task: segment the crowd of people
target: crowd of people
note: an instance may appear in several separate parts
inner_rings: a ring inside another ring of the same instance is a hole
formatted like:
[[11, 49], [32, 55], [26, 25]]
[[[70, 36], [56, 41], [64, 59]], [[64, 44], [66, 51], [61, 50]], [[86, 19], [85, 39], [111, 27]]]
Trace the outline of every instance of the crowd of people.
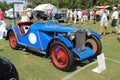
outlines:
[[96, 16], [95, 15], [95, 10], [86, 10], [88, 9], [80, 10], [82, 9], [76, 10], [76, 8], [73, 12], [72, 9], [67, 9], [66, 15], [68, 22], [68, 24], [71, 24], [72, 22], [72, 20], [74, 20], [74, 24], [76, 24], [78, 20], [78, 23], [84, 23], [82, 24], [86, 25], [88, 20], [89, 18], [91, 22], [92, 23], [94, 24], [95, 22], [94, 21]]
[[[119, 35], [120, 33], [120, 13], [118, 8], [117, 7], [113, 7], [113, 12], [110, 17], [110, 13], [106, 6], [103, 6], [101, 10], [96, 10], [92, 9], [92, 10], [85, 9], [81, 10], [83, 9], [77, 9], [79, 10], [75, 9], [74, 11], [71, 9], [67, 9], [66, 12], [66, 18], [67, 22], [69, 25], [73, 23], [76, 24], [76, 23], [80, 24], [87, 25], [89, 19], [91, 23], [92, 24], [96, 24], [96, 21], [99, 21], [100, 22], [100, 26], [99, 33], [101, 35], [106, 35], [108, 33], [107, 28], [109, 22], [111, 26], [111, 29], [109, 33], [113, 33], [113, 29], [114, 27]], [[29, 11], [28, 10], [26, 14], [27, 16], [26, 20], [31, 20], [41, 18], [40, 16], [42, 15], [42, 16], [46, 15], [44, 16], [48, 19], [54, 20], [55, 15], [56, 13], [55, 11], [51, 9], [52, 10], [48, 10], [42, 13], [43, 14], [33, 11], [34, 12]], [[0, 40], [1, 39], [4, 37], [2, 36], [1, 35], [5, 34], [3, 33], [6, 32], [6, 23], [4, 17], [4, 13], [0, 8]], [[16, 18], [20, 18], [20, 13], [16, 13]], [[117, 25], [117, 22], [119, 18], [119, 25]], [[22, 19], [25, 20], [25, 17]]]
[[[81, 23], [85, 25], [87, 25], [88, 20], [90, 20], [91, 24], [95, 24], [97, 22], [95, 21], [100, 21], [100, 29], [99, 31], [100, 35], [106, 35], [108, 32], [107, 31], [108, 22], [109, 24], [110, 22], [111, 30], [109, 33], [112, 33], [113, 32], [113, 28], [115, 28], [118, 34], [120, 34], [120, 12], [117, 10], [120, 10], [116, 7], [111, 8], [113, 9], [112, 13], [113, 12], [111, 16], [110, 17], [110, 12], [107, 8], [106, 6], [103, 6], [101, 10], [93, 10], [95, 9], [89, 10], [86, 9], [82, 10], [81, 9], [77, 10], [75, 9], [73, 12], [72, 9], [67, 9], [66, 16], [68, 17], [66, 17], [68, 21], [68, 24], [72, 24], [73, 21], [74, 24], [78, 23], [82, 24]], [[117, 26], [117, 22], [119, 18], [119, 27]]]

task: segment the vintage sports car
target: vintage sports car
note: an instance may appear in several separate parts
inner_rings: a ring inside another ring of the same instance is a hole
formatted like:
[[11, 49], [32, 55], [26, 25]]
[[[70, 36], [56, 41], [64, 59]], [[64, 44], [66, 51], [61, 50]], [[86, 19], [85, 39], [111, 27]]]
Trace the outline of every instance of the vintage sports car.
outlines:
[[17, 71], [15, 67], [9, 60], [5, 58], [0, 56], [0, 80], [19, 80], [19, 77]]
[[29, 21], [27, 22], [20, 22], [16, 24], [16, 25], [9, 28], [8, 31], [6, 39], [9, 39], [9, 41], [11, 48], [16, 49], [22, 48], [26, 48], [26, 49], [38, 52], [42, 54], [44, 54], [48, 57], [51, 57], [51, 60], [54, 66], [59, 69], [65, 71], [69, 71], [73, 65], [74, 61], [75, 60], [77, 59], [82, 60], [86, 59], [90, 57], [96, 56], [100, 54], [102, 49], [101, 40], [100, 42], [101, 37], [99, 34], [94, 31], [90, 29], [83, 29], [79, 27], [80, 28], [76, 28], [71, 26], [67, 26], [61, 25], [51, 21], [45, 23], [41, 22], [35, 22]]

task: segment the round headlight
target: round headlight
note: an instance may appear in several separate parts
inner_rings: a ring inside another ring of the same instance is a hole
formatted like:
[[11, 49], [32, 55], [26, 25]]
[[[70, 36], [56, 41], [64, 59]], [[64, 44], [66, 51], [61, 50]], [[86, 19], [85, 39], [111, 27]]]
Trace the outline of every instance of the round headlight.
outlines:
[[84, 30], [86, 31], [88, 36], [92, 35], [91, 34], [91, 29], [88, 28]]
[[72, 40], [75, 38], [75, 32], [70, 32], [68, 33], [68, 37], [71, 41]]

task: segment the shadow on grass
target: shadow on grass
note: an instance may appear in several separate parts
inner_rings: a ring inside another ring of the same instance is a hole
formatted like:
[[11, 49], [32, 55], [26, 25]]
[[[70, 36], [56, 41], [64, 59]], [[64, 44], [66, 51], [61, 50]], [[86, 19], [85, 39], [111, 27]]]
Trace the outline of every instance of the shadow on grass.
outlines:
[[5, 51], [2, 49], [0, 49], [0, 51]]
[[120, 42], [120, 38], [117, 38], [118, 42]]
[[[86, 59], [82, 61], [78, 60], [75, 60], [73, 64], [70, 68], [71, 69], [65, 72], [72, 72], [76, 71], [78, 66], [82, 67], [86, 66], [91, 63], [97, 60], [96, 59], [96, 58], [91, 57], [91, 58]], [[29, 50], [25, 50], [26, 52], [30, 52], [25, 55], [30, 55], [30, 54], [40, 57], [48, 59], [50, 59], [50, 57], [48, 57], [44, 54], [41, 54], [41, 53]], [[52, 63], [51, 60], [50, 63]]]
[[[30, 54], [40, 57], [48, 59], [50, 59], [50, 55], [49, 57], [44, 54], [41, 54], [41, 53], [28, 50], [24, 50], [28, 52], [30, 52], [25, 55], [30, 55]], [[71, 69], [65, 72], [72, 72], [76, 70], [76, 66], [74, 64], [69, 68]], [[51, 60], [50, 63], [52, 64]]]
[[89, 58], [82, 61], [78, 60], [75, 60], [73, 65], [69, 71], [70, 72], [76, 71], [78, 66], [82, 68], [83, 67], [84, 67], [93, 62], [96, 61], [96, 58]]
[[30, 52], [25, 55], [30, 55], [31, 54], [39, 57], [48, 58], [46, 55], [41, 53], [29, 50], [25, 50], [26, 52]]
[[82, 67], [86, 66], [86, 65], [91, 63], [97, 60], [95, 59], [97, 58], [90, 58], [92, 57], [89, 58], [82, 61], [75, 61], [75, 65], [78, 66]]

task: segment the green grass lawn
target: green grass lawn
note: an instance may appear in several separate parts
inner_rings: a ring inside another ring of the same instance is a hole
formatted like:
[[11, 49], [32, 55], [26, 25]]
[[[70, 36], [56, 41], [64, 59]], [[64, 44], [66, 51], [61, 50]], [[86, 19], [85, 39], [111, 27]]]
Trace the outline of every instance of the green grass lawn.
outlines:
[[[116, 34], [109, 34], [105, 36], [104, 37], [103, 35], [101, 40], [103, 48], [102, 49], [102, 53], [104, 53], [106, 58], [110, 58], [105, 60], [106, 61], [106, 65], [107, 69], [103, 72], [99, 74], [91, 71], [93, 68], [97, 67], [97, 63], [95, 63], [85, 68], [83, 68], [89, 64], [86, 63], [89, 63], [90, 64], [94, 62], [88, 62], [91, 60], [86, 60], [82, 62], [76, 62], [77, 67], [75, 71], [71, 72], [67, 72], [61, 71], [55, 68], [52, 64], [50, 60], [51, 59], [46, 58], [43, 56], [37, 53], [32, 52], [28, 52], [21, 50], [13, 50], [9, 45], [9, 41], [4, 40], [6, 39], [0, 40], [0, 55], [5, 57], [11, 61], [16, 67], [18, 71], [20, 79], [21, 80], [61, 80], [65, 78], [65, 77], [75, 73], [76, 71], [80, 71], [73, 75], [67, 80], [120, 80], [120, 36], [119, 36]], [[73, 24], [72, 26], [78, 27], [80, 26], [84, 28], [90, 28], [98, 32], [99, 32], [99, 22], [96, 23], [98, 24], [92, 24], [88, 23], [88, 25], [81, 25], [77, 24], [75, 25]], [[110, 27], [109, 25], [107, 30], [110, 31]], [[65, 23], [64, 25], [66, 25]]]

